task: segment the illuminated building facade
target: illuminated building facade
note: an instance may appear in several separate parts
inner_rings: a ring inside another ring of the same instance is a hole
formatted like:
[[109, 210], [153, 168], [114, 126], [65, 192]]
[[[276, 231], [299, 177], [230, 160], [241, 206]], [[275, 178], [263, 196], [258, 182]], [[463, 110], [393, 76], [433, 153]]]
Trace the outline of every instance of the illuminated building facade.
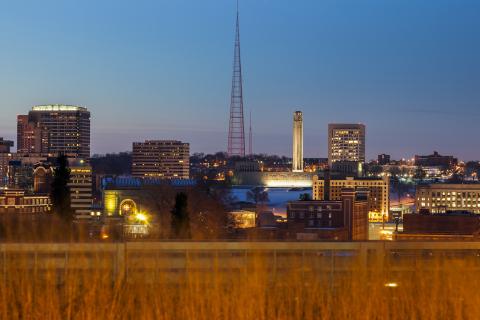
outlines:
[[35, 193], [40, 193], [49, 194], [51, 190], [51, 185], [53, 181], [53, 168], [46, 164], [41, 164], [43, 165], [36, 166], [33, 172], [33, 178], [34, 182], [33, 191]]
[[73, 159], [69, 161], [70, 175], [70, 180], [68, 184], [70, 189], [71, 207], [75, 212], [76, 218], [90, 218], [93, 198], [92, 194], [93, 190], [92, 177], [92, 167], [83, 160], [77, 159]]
[[143, 211], [152, 212], [154, 206], [153, 199], [148, 198], [139, 188], [108, 188], [103, 193], [104, 212], [106, 216], [126, 216]]
[[332, 169], [335, 163], [359, 163], [363, 164], [365, 161], [365, 125], [361, 124], [328, 124], [328, 155], [329, 165]]
[[28, 154], [32, 153], [39, 154], [44, 153], [48, 153], [48, 133], [46, 129], [41, 127], [41, 123], [35, 123], [29, 120], [29, 115], [17, 115], [17, 153], [24, 153]]
[[103, 192], [104, 213], [106, 216], [119, 217], [124, 217], [140, 212], [155, 213], [155, 199], [145, 192], [139, 187], [119, 187], [114, 186], [106, 188]]
[[235, 171], [232, 181], [234, 185], [262, 186], [276, 188], [274, 187], [285, 188], [292, 188], [296, 187], [301, 188], [305, 188], [312, 187], [312, 181], [313, 173], [305, 172], [249, 172]]
[[303, 115], [301, 111], [295, 111], [293, 118], [293, 143], [292, 172], [303, 172], [303, 164], [304, 166], [303, 159]]
[[[364, 190], [356, 190], [352, 188], [343, 188], [339, 200], [325, 200], [295, 201], [289, 202], [287, 206], [287, 224], [289, 232], [293, 232], [298, 239], [325, 239], [349, 241], [361, 240], [360, 241], [368, 240], [368, 191]], [[315, 235], [315, 237], [308, 237], [308, 235]]]
[[331, 200], [340, 200], [343, 188], [366, 189], [369, 191], [369, 219], [371, 222], [388, 220], [389, 210], [389, 181], [388, 177], [380, 178], [365, 178], [343, 177], [323, 178], [316, 175], [313, 178], [312, 194], [313, 200], [323, 200], [327, 198]]
[[256, 217], [257, 215], [255, 211], [245, 210], [236, 210], [228, 213], [230, 222], [233, 228], [237, 228], [242, 229], [252, 228], [256, 227]]
[[24, 190], [16, 189], [8, 189], [4, 190], [0, 190], [0, 213], [46, 213], [50, 211], [51, 205], [50, 199], [48, 195], [39, 195], [27, 194]]
[[418, 185], [416, 191], [416, 197], [415, 202], [417, 211], [426, 210], [432, 213], [445, 213], [449, 211], [463, 210], [472, 212], [480, 215], [480, 184], [447, 184], [437, 183], [439, 184]]
[[8, 183], [8, 164], [12, 157], [12, 154], [8, 153], [0, 153], [0, 187], [5, 187]]
[[42, 153], [57, 154], [62, 153], [75, 158], [90, 158], [90, 113], [86, 108], [82, 107], [66, 105], [43, 105], [33, 107], [28, 115], [19, 115], [17, 118], [17, 137], [18, 151], [26, 153]]
[[189, 179], [189, 144], [174, 140], [148, 140], [144, 142], [137, 142], [133, 143], [132, 165], [132, 174], [134, 177], [147, 178], [175, 179]]
[[8, 175], [7, 173], [8, 182], [7, 184], [9, 188], [17, 188], [28, 191], [33, 191], [34, 177], [33, 178], [34, 165], [30, 163], [24, 163], [20, 160], [11, 160], [8, 165]]
[[120, 219], [124, 221], [123, 228], [123, 233], [126, 238], [135, 238], [148, 236], [150, 234], [158, 231], [163, 236], [167, 236], [170, 231], [169, 216], [165, 216], [158, 213], [158, 207], [155, 196], [151, 192], [147, 192], [140, 187], [119, 187], [111, 185], [103, 191], [104, 214], [107, 219]]
[[32, 154], [10, 153], [0, 153], [0, 186], [13, 186], [12, 182], [16, 173], [12, 170], [16, 169], [15, 165], [21, 164], [22, 166], [29, 167], [33, 172], [33, 167], [38, 163], [46, 161], [48, 157], [38, 154]]
[[151, 235], [158, 231], [162, 237], [169, 237], [171, 231], [170, 226], [171, 218], [170, 209], [159, 204], [159, 194], [165, 191], [164, 186], [172, 187], [176, 190], [183, 191], [196, 185], [196, 180], [177, 179], [145, 178], [123, 177], [104, 177], [101, 182], [102, 188], [103, 210], [104, 216], [109, 220], [124, 220], [126, 224], [123, 231], [125, 236], [130, 237], [145, 236], [145, 222], [149, 222], [148, 234]]

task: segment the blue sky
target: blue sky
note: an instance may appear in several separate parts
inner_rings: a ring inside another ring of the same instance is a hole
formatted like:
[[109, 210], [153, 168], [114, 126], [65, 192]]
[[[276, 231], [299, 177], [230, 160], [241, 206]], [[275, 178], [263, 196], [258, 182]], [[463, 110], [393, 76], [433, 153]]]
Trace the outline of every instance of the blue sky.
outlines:
[[[254, 152], [290, 154], [292, 112], [298, 108], [305, 113], [305, 156], [327, 156], [326, 135], [328, 122], [361, 122], [367, 125], [367, 156], [372, 159], [379, 153], [389, 153], [396, 158], [437, 151], [456, 155], [463, 159], [480, 159], [480, 18], [480, 1], [472, 0], [297, 0], [240, 0], [240, 14], [245, 112], [253, 111]], [[16, 1], [0, 0], [0, 136], [15, 138], [15, 115], [25, 113], [35, 104], [62, 103], [87, 106], [92, 111], [92, 152], [101, 153], [131, 150], [131, 142], [145, 139], [180, 139], [191, 143], [192, 152], [212, 152], [226, 149], [235, 17], [235, 0], [173, 1], [74, 0]]]

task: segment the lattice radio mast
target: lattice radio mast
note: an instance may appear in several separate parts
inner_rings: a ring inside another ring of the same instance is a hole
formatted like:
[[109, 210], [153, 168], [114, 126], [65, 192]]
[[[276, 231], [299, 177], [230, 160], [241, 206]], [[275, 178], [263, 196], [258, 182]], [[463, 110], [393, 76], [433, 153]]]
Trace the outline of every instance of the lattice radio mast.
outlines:
[[242, 75], [241, 65], [240, 50], [239, 18], [238, 2], [237, 0], [236, 28], [233, 70], [231, 94], [230, 114], [228, 138], [228, 156], [236, 156], [245, 157], [245, 132], [244, 123], [243, 100]]

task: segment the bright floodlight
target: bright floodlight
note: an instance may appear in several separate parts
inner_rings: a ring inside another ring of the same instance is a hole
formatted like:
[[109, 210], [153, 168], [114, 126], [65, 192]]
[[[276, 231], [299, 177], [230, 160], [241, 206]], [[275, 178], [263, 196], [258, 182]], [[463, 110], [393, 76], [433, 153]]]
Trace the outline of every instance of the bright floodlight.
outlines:
[[148, 218], [146, 214], [140, 212], [136, 214], [135, 217], [138, 221], [144, 222], [148, 222]]

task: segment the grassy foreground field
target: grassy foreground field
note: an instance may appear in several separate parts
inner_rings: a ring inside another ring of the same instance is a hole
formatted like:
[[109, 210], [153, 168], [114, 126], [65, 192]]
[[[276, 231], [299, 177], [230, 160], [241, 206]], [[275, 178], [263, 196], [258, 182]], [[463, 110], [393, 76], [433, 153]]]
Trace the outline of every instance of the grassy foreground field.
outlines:
[[3, 254], [0, 260], [0, 319], [7, 319], [478, 319], [480, 315], [480, 279], [478, 272], [480, 258], [475, 255], [458, 257], [441, 255], [437, 257], [421, 256], [413, 262], [408, 258], [386, 266], [384, 259], [371, 261], [366, 264], [355, 258], [342, 262], [342, 256], [336, 260], [315, 255], [306, 258], [298, 255], [285, 255], [272, 269], [272, 255], [249, 253], [247, 264], [241, 255], [224, 260], [217, 254], [191, 253], [179, 269], [174, 255], [163, 257], [154, 255], [132, 256], [130, 265], [124, 270], [119, 270], [111, 256], [98, 252], [90, 254], [76, 254], [67, 258], [53, 255], [43, 262], [41, 255]]

